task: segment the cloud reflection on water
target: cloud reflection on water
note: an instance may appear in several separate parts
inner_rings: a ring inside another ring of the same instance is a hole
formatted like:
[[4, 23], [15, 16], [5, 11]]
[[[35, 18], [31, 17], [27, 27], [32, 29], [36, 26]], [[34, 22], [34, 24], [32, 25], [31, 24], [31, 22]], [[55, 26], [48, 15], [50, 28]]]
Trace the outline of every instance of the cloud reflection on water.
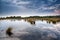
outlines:
[[[15, 29], [13, 30], [15, 35], [16, 34], [20, 40], [60, 40], [60, 25], [59, 25], [60, 23], [56, 23], [56, 24], [49, 24], [44, 21], [42, 22], [42, 21], [37, 21], [35, 22], [35, 26], [33, 26], [30, 24], [29, 21], [27, 22], [23, 20], [19, 20], [18, 22], [16, 19], [15, 21], [11, 21], [11, 20], [2, 20], [2, 21], [0, 21], [0, 28], [3, 28], [5, 30], [6, 29], [10, 26], [12, 26], [13, 29]], [[3, 32], [2, 33], [0, 32], [1, 33], [0, 36], [3, 36], [3, 34], [5, 35]], [[19, 32], [19, 34], [17, 34]], [[25, 33], [25, 32], [27, 32]], [[34, 22], [33, 23], [34, 23]], [[33, 24], [34, 25], [34, 24]], [[23, 32], [23, 33], [22, 32]]]
[[45, 29], [37, 28], [31, 27], [33, 28], [26, 28], [28, 29], [24, 30], [30, 34], [25, 34], [20, 36], [20, 39], [23, 40], [60, 40], [60, 30], [59, 32], [55, 30], [51, 29]]

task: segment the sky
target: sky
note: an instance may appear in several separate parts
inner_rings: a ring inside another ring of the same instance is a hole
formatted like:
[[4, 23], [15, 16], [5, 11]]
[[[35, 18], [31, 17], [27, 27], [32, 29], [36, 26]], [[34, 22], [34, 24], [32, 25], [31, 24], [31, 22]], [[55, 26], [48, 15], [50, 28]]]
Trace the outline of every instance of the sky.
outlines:
[[60, 15], [60, 0], [0, 0], [0, 16], [40, 16], [53, 15]]

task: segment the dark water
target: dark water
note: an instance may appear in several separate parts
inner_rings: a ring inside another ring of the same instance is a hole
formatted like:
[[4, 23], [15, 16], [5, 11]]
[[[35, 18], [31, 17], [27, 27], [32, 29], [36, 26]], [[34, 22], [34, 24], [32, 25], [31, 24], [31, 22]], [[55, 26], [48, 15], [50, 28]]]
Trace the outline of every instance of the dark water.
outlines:
[[[33, 21], [21, 20], [0, 20], [0, 40], [60, 40], [60, 22], [49, 22], [42, 20], [44, 21], [38, 20]], [[12, 29], [13, 34], [12, 37], [8, 37], [8, 35], [6, 35], [6, 31], [10, 26], [13, 30]]]

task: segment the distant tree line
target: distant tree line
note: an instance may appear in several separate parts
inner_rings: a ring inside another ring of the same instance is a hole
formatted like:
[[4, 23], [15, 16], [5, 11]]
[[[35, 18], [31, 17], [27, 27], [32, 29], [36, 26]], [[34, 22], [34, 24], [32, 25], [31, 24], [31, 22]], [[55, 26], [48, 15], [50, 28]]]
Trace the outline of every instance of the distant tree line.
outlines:
[[16, 16], [4, 17], [0, 17], [0, 19], [15, 19], [24, 18], [22, 19], [27, 18], [60, 18], [60, 15], [56, 16], [34, 16], [26, 17]]
[[27, 18], [60, 18], [60, 15], [56, 16], [36, 16], [24, 17]]
[[12, 16], [8, 17], [5, 18], [15, 18], [16, 19], [17, 18], [21, 18], [21, 16]]
[[21, 18], [21, 16], [12, 16], [8, 17], [0, 17], [0, 19], [14, 19]]

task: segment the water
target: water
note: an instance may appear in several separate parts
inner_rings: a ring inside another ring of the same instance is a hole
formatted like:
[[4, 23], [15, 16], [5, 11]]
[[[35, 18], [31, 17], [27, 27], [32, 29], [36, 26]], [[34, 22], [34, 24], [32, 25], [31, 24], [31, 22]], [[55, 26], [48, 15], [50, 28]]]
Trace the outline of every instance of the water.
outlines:
[[[49, 22], [45, 20], [41, 21], [43, 20], [36, 20], [32, 21], [24, 20], [16, 20], [12, 19], [10, 20], [0, 20], [0, 40], [60, 40], [60, 22]], [[13, 34], [12, 37], [8, 37], [10, 36], [6, 35], [6, 31], [10, 26], [13, 30], [12, 29]]]

